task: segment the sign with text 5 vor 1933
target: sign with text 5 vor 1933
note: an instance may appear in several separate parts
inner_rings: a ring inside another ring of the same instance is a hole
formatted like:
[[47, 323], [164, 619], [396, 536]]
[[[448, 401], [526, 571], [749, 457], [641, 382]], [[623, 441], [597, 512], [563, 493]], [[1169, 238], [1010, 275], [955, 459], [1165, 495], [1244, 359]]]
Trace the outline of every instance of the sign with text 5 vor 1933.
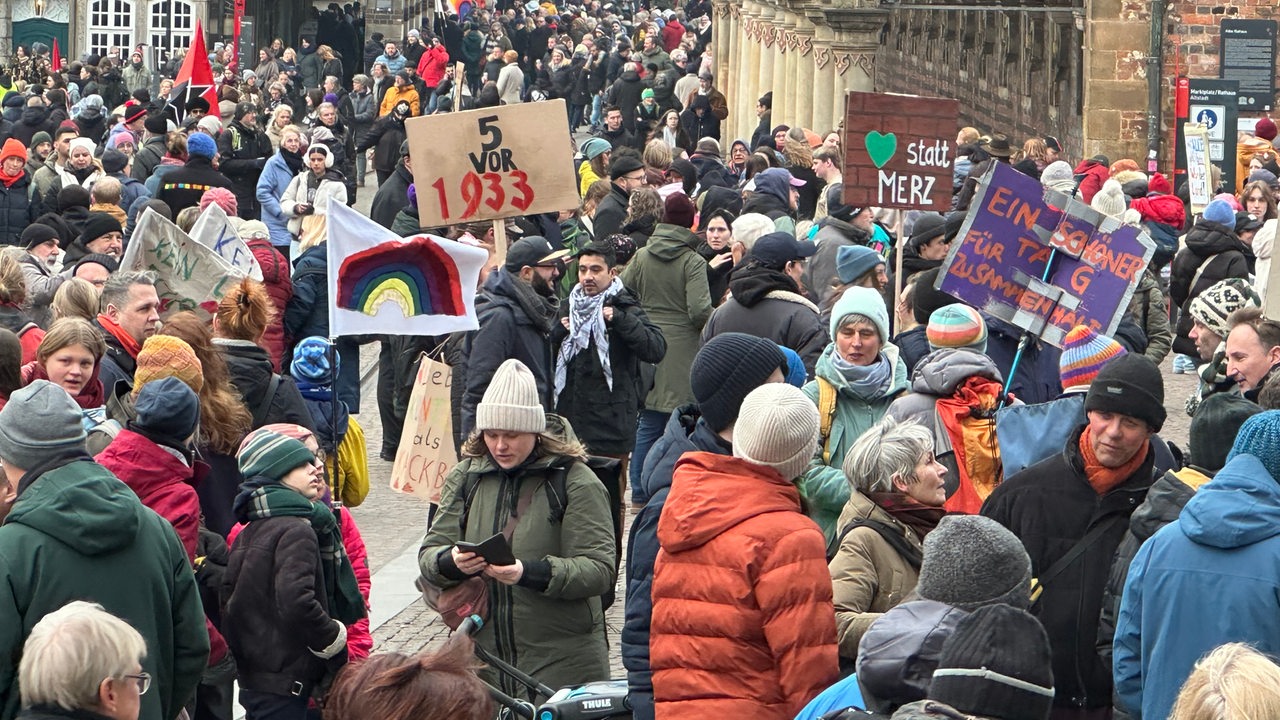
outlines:
[[846, 154], [843, 171], [843, 200], [852, 206], [949, 211], [952, 192], [952, 177], [959, 109], [958, 100], [905, 95], [850, 92], [847, 96], [843, 143]]
[[564, 101], [528, 103], [408, 119], [406, 126], [418, 201], [420, 226], [429, 228], [569, 209], [577, 206], [579, 201], [572, 163], [572, 148]]

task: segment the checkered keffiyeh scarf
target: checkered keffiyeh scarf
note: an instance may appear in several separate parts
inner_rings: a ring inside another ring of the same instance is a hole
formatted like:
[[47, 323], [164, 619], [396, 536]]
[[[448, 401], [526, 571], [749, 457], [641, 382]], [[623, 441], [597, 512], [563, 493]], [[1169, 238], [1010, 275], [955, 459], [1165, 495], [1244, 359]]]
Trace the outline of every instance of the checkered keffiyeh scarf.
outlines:
[[612, 392], [612, 374], [609, 339], [603, 312], [606, 300], [618, 294], [624, 288], [620, 278], [614, 278], [610, 285], [595, 296], [588, 296], [582, 290], [581, 285], [575, 285], [569, 296], [569, 335], [561, 345], [555, 370], [554, 387], [556, 401], [566, 385], [568, 363], [580, 352], [586, 349], [594, 340], [599, 360], [609, 389]]

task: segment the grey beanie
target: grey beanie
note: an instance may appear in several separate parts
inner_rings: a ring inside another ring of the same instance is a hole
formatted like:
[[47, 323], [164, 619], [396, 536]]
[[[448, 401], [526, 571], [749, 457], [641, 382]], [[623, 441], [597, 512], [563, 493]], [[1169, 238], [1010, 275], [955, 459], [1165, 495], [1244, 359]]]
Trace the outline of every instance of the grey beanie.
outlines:
[[994, 520], [982, 516], [955, 515], [944, 517], [935, 529], [926, 536], [923, 549], [923, 559], [916, 590], [920, 597], [948, 604], [967, 611], [995, 603], [1001, 603], [1024, 609], [1030, 604], [1031, 561], [1021, 541], [1010, 531]]
[[535, 378], [527, 366], [515, 359], [508, 359], [502, 363], [494, 374], [476, 410], [476, 430], [501, 430], [515, 432], [542, 433], [546, 428], [545, 412], [540, 402]]
[[[8, 402], [0, 412], [0, 460], [16, 468], [28, 470], [61, 457], [72, 457], [86, 454], [85, 442], [86, 432], [82, 424], [82, 412], [65, 389], [46, 380], [35, 380], [31, 384], [12, 393]], [[39, 418], [39, 422], [31, 422], [31, 418]]]
[[736, 426], [733, 441], [733, 456], [776, 470], [788, 483], [805, 471], [816, 449], [819, 430], [819, 416], [816, 406], [800, 389], [785, 383], [770, 383], [761, 385], [750, 392], [742, 402], [740, 413], [753, 421]]

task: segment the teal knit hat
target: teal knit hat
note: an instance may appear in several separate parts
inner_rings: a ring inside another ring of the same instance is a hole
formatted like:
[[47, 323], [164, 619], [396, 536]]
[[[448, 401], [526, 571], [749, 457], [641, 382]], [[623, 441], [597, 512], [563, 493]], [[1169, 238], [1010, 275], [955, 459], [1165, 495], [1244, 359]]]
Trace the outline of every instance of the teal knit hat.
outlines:
[[300, 441], [275, 432], [260, 431], [250, 436], [240, 450], [237, 456], [240, 472], [246, 480], [256, 477], [264, 477], [277, 481], [281, 480], [291, 471], [301, 466], [314, 463], [314, 455]]
[[1237, 435], [1230, 453], [1227, 458], [1228, 462], [1237, 455], [1248, 454], [1257, 457], [1274, 480], [1280, 483], [1280, 411], [1271, 410], [1254, 415], [1244, 422]]

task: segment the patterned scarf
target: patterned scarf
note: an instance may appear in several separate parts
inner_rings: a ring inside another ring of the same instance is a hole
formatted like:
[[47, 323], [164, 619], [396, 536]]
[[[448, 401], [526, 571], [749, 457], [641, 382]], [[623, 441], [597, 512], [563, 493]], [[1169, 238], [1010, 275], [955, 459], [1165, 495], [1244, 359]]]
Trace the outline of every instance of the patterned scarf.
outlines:
[[624, 289], [620, 278], [614, 278], [610, 285], [601, 292], [593, 296], [585, 295], [580, 284], [574, 286], [569, 296], [569, 335], [561, 345], [555, 372], [554, 391], [556, 401], [566, 385], [568, 363], [580, 352], [584, 350], [594, 341], [608, 388], [612, 391], [612, 371], [610, 361], [608, 332], [603, 315], [604, 302]]
[[336, 512], [322, 503], [307, 500], [304, 496], [276, 481], [263, 477], [256, 477], [242, 484], [233, 506], [234, 514], [239, 521], [246, 523], [267, 518], [288, 516], [308, 518], [318, 540], [323, 572], [323, 590], [328, 601], [329, 616], [345, 624], [351, 624], [367, 616], [366, 609], [352, 566], [344, 548]]
[[883, 397], [887, 394], [893, 378], [893, 367], [883, 353], [879, 354], [874, 362], [866, 366], [859, 366], [848, 362], [836, 351], [831, 354], [832, 365], [845, 379], [850, 390], [859, 398], [865, 401], [875, 400]]
[[946, 512], [944, 508], [927, 506], [904, 493], [895, 491], [891, 492], [871, 492], [866, 495], [876, 504], [900, 522], [915, 532], [919, 540], [923, 541], [926, 535], [935, 529]]

